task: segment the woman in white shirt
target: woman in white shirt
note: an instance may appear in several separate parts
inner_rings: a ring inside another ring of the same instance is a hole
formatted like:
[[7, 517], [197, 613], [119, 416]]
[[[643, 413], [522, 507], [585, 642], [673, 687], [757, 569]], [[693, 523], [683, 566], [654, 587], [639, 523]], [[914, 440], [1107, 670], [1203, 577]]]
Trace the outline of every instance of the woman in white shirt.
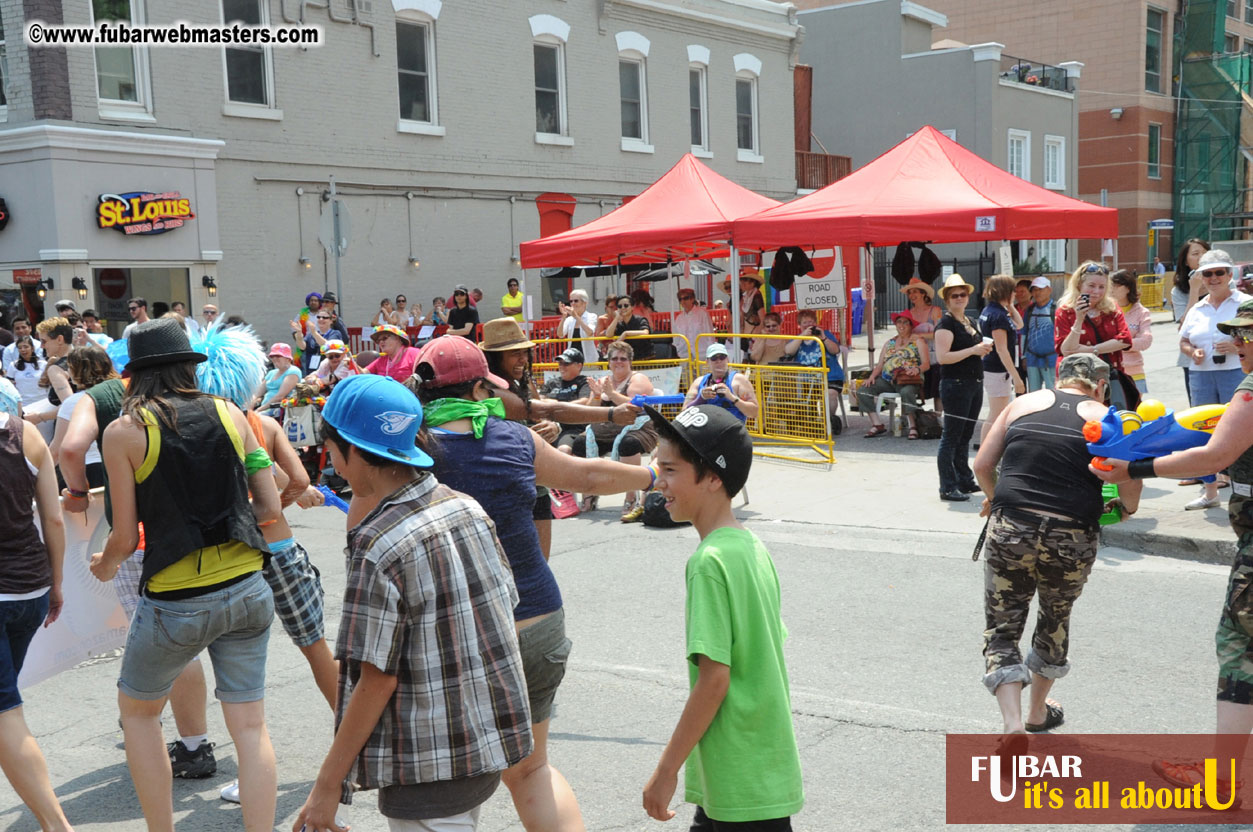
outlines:
[[12, 366], [11, 380], [21, 395], [23, 408], [28, 408], [33, 404], [46, 399], [48, 388], [41, 388], [38, 383], [44, 372], [45, 362], [36, 354], [33, 339], [29, 336], [24, 336], [16, 341], [18, 357]]
[[[559, 310], [563, 316], [558, 331], [558, 337], [566, 339], [592, 338], [596, 333], [598, 319], [596, 314], [588, 309], [589, 298], [585, 290], [575, 289], [570, 292], [570, 305], [559, 304]], [[577, 348], [586, 356], [595, 349], [592, 343], [571, 340], [566, 346]]]

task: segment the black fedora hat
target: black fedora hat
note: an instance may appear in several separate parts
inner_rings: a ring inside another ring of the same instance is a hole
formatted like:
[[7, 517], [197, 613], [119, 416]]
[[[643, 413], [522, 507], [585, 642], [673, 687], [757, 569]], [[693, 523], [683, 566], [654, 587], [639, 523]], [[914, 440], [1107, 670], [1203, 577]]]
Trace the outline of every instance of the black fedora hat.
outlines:
[[176, 320], [166, 318], [148, 321], [135, 327], [132, 331], [127, 343], [129, 355], [127, 370], [136, 370], [159, 365], [192, 361], [199, 363], [207, 360], [207, 355], [192, 350], [187, 334]]

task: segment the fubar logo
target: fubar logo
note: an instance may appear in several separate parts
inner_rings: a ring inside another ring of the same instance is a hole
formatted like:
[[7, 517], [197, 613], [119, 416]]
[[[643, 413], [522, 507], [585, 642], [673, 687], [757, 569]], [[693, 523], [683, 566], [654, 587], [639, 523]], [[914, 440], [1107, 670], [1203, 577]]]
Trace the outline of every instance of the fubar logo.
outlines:
[[686, 427], [698, 428], [702, 427], [708, 423], [708, 416], [704, 413], [696, 409], [688, 409], [683, 411], [675, 417], [674, 421]]

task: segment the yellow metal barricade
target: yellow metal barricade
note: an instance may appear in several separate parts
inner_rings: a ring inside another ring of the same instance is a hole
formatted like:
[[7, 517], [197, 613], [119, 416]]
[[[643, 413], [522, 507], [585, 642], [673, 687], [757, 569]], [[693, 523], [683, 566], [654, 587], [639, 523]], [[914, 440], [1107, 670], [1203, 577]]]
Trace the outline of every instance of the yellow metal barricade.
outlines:
[[[753, 334], [752, 338], [811, 341], [819, 344], [821, 359], [820, 366], [804, 366], [796, 363], [732, 364], [732, 369], [747, 375], [751, 382], [759, 407], [758, 416], [747, 421], [748, 432], [755, 438], [755, 453], [761, 456], [817, 464], [834, 463], [834, 443], [831, 431], [827, 378], [828, 370], [826, 351], [819, 339], [813, 337]], [[743, 335], [705, 332], [697, 337], [697, 350], [692, 356], [702, 355], [709, 344]], [[691, 372], [694, 379], [708, 371], [702, 367]]]
[[1139, 302], [1148, 309], [1161, 309], [1165, 307], [1168, 296], [1164, 289], [1166, 282], [1163, 276], [1155, 274], [1141, 274], [1136, 277], [1140, 297]]
[[[599, 355], [598, 348], [605, 348], [615, 339], [595, 338], [571, 339], [534, 339], [532, 372], [537, 378], [537, 384], [541, 383], [541, 374], [546, 378], [560, 370], [555, 358], [566, 348], [567, 343], [581, 350], [585, 356], [584, 375], [598, 378], [608, 373], [609, 366]], [[678, 395], [685, 394], [692, 379], [692, 361], [676, 357], [644, 360], [632, 360], [632, 369], [648, 376], [653, 383], [655, 394]], [[686, 337], [676, 333], [660, 333], [622, 339], [633, 346], [642, 340], [650, 340], [659, 344], [671, 344], [676, 340], [682, 340], [691, 355], [691, 346]], [[665, 405], [658, 410], [670, 420], [680, 412], [682, 405]], [[553, 356], [551, 360], [541, 361], [540, 356]]]

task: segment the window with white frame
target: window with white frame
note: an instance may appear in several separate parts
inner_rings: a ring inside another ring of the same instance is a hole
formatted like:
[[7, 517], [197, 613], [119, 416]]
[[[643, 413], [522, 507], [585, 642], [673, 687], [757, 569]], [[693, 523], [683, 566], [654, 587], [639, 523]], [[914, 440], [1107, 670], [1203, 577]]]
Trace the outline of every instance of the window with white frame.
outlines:
[[1160, 160], [1161, 156], [1161, 124], [1151, 123], [1148, 126], [1147, 173], [1148, 178], [1155, 179], [1161, 179]]
[[751, 54], [743, 53], [734, 56], [733, 62], [736, 71], [735, 88], [737, 157], [739, 161], [761, 162], [760, 129], [758, 83], [762, 65], [761, 61]]
[[[270, 47], [258, 45], [224, 47], [226, 102], [223, 112], [228, 115], [270, 117], [276, 115], [273, 76], [272, 51]], [[268, 3], [263, 0], [222, 0], [222, 19], [224, 24], [238, 23], [250, 26], [269, 26]]]
[[1026, 180], [1030, 180], [1030, 132], [1014, 129], [1008, 129], [1008, 136], [1007, 171], [1016, 176]]
[[[110, 118], [152, 120], [150, 113], [150, 89], [147, 48], [120, 46], [116, 47], [98, 47], [94, 50], [100, 115]], [[144, 12], [142, 0], [92, 0], [93, 24], [102, 21], [123, 21], [138, 25], [144, 24]]]
[[438, 123], [434, 29], [434, 21], [430, 19], [407, 18], [398, 15], [395, 24], [396, 31], [399, 115], [400, 121], [398, 127], [402, 132], [419, 132], [443, 135], [442, 128], [434, 130]]
[[1066, 239], [1040, 240], [1037, 244], [1037, 255], [1039, 259], [1041, 271], [1058, 272], [1066, 271], [1065, 253], [1066, 245]]
[[694, 154], [707, 157], [711, 156], [708, 117], [708, 66], [710, 53], [708, 48], [698, 45], [688, 45], [689, 65], [689, 112], [691, 149]]
[[649, 143], [647, 74], [647, 60], [651, 43], [641, 34], [631, 31], [616, 33], [619, 63], [620, 123], [621, 149], [625, 151], [652, 152], [653, 148]]
[[535, 92], [536, 143], [572, 146], [567, 119], [565, 48], [571, 26], [555, 16], [540, 14], [530, 17], [529, 22], [533, 39], [533, 61]]
[[1065, 189], [1065, 141], [1064, 137], [1046, 135], [1044, 139], [1044, 187], [1052, 189]]

